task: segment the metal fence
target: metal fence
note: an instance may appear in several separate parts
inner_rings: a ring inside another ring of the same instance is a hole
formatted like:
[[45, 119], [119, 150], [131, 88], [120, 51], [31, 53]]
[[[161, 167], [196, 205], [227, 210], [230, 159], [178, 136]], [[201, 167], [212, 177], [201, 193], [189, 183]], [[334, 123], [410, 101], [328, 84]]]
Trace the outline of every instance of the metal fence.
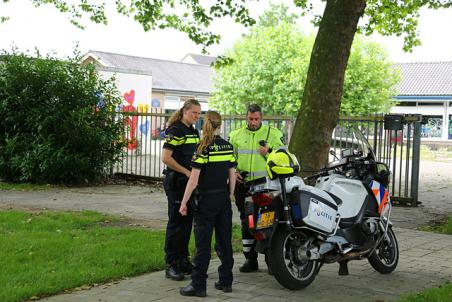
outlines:
[[341, 149], [343, 130], [353, 125], [358, 127], [372, 146], [378, 161], [383, 162], [388, 165], [391, 171], [390, 191], [393, 202], [404, 205], [417, 206], [418, 202], [419, 173], [420, 163], [420, 144], [422, 115], [376, 115], [378, 116], [360, 117], [341, 117], [338, 125], [333, 133], [332, 142], [332, 148], [336, 148]]
[[[137, 176], [154, 179], [159, 179], [163, 177], [162, 171], [164, 166], [161, 160], [162, 153], [162, 149], [164, 142], [164, 129], [171, 114], [159, 113], [119, 112], [118, 118], [125, 121], [126, 128], [125, 139], [129, 142], [126, 149], [121, 157], [121, 161], [113, 167], [113, 173], [132, 176]], [[226, 115], [222, 117], [223, 121], [220, 135], [226, 139], [231, 131], [245, 125], [246, 121], [244, 116], [230, 116]], [[286, 142], [291, 135], [293, 127], [293, 122], [290, 118], [284, 117], [270, 117], [265, 119], [265, 123], [274, 126], [282, 131]], [[194, 126], [201, 131], [203, 121], [201, 120]]]
[[[333, 134], [331, 148], [340, 148], [340, 138], [344, 133], [345, 128], [355, 125], [363, 132], [375, 151], [378, 160], [388, 164], [392, 172], [392, 179], [390, 188], [392, 199], [397, 203], [416, 206], [418, 198], [419, 163], [420, 148], [421, 115], [409, 116], [403, 116], [400, 121], [401, 125], [400, 130], [388, 130], [395, 125], [382, 115], [366, 117], [341, 117], [338, 125]], [[129, 142], [120, 162], [113, 167], [112, 172], [120, 175], [135, 176], [154, 179], [161, 179], [164, 166], [161, 160], [162, 150], [164, 142], [164, 128], [171, 114], [159, 113], [122, 112], [117, 116], [125, 121], [126, 129], [125, 138]], [[289, 143], [295, 121], [289, 117], [271, 117], [265, 117], [265, 122], [281, 130], [284, 134], [285, 142]], [[231, 131], [246, 124], [244, 116], [230, 116], [224, 115], [220, 136], [227, 138]], [[200, 130], [202, 126], [202, 119], [195, 126]]]

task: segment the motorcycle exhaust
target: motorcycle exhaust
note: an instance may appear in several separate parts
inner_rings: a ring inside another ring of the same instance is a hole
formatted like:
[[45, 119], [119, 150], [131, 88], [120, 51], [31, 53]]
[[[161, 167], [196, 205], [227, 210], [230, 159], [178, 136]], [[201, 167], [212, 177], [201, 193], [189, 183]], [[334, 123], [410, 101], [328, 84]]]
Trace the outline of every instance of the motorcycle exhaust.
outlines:
[[321, 256], [317, 247], [315, 247], [310, 249], [300, 248], [298, 251], [298, 257], [301, 261], [316, 260], [320, 259], [321, 257]]

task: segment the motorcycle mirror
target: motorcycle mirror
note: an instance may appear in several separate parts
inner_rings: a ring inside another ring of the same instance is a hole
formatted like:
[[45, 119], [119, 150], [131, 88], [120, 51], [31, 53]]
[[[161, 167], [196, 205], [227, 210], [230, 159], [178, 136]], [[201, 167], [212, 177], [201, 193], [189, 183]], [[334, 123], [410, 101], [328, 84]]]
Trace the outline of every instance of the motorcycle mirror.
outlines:
[[335, 151], [334, 150], [330, 150], [329, 154], [330, 152], [330, 155], [334, 156], [335, 159], [338, 160], [340, 159], [338, 158]]

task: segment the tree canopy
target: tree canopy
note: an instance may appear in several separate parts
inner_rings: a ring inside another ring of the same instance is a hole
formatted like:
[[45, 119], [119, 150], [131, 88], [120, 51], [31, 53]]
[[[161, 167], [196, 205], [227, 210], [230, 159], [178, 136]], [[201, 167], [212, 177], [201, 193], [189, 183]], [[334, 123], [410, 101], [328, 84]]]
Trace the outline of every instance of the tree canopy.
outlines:
[[226, 56], [231, 59], [231, 63], [217, 68], [214, 80], [215, 86], [211, 102], [213, 107], [218, 109], [222, 112], [233, 114], [243, 114], [247, 105], [251, 103], [256, 103], [262, 106], [266, 114], [290, 114], [294, 115], [298, 112], [307, 70], [313, 39], [300, 34], [293, 24], [282, 23], [273, 28], [264, 26], [255, 28], [250, 35], [237, 42], [232, 49]]
[[[295, 23], [296, 16], [289, 15], [285, 6], [271, 5], [270, 9], [264, 12], [257, 25], [252, 30], [250, 34], [239, 40], [225, 56], [230, 59], [231, 64], [218, 65], [215, 81], [215, 87], [211, 101], [212, 107], [216, 108], [225, 113], [234, 114], [242, 114], [249, 103], [257, 103], [262, 106], [266, 114], [296, 116], [300, 107], [311, 51], [314, 41], [314, 37], [304, 35]], [[392, 68], [385, 52], [378, 44], [374, 43], [363, 37], [358, 37], [354, 42], [351, 52], [350, 61], [346, 72], [341, 110], [342, 114], [366, 114], [370, 112], [387, 112], [392, 104], [391, 97], [396, 94], [394, 87], [399, 78], [396, 70]]]
[[[250, 15], [248, 5], [251, 0], [217, 0], [211, 1], [189, 0], [114, 0], [115, 9], [118, 13], [132, 18], [143, 26], [144, 30], [171, 28], [187, 33], [188, 37], [198, 44], [208, 46], [219, 41], [220, 36], [208, 29], [214, 19], [229, 16], [238, 23], [248, 26], [254, 25], [255, 21]], [[418, 20], [420, 8], [438, 9], [451, 7], [452, 1], [446, 0], [408, 0], [404, 1], [382, 0], [360, 0], [365, 6], [365, 11], [363, 11], [364, 21], [357, 29], [364, 34], [368, 35], [376, 31], [383, 35], [395, 35], [404, 37], [404, 49], [408, 51], [413, 47], [420, 44], [418, 28]], [[113, 4], [113, 1], [107, 3], [102, 1], [90, 0], [77, 0], [73, 1], [61, 0], [29, 0], [34, 6], [52, 5], [61, 12], [67, 14], [70, 22], [79, 27], [84, 28], [83, 16], [87, 16], [92, 22], [104, 24], [108, 24], [108, 19], [106, 6]], [[314, 15], [313, 9], [330, 1], [324, 0], [293, 0], [294, 4], [301, 9], [303, 15], [313, 15], [312, 22], [319, 25], [323, 15]], [[12, 16], [0, 16], [0, 23], [8, 20]], [[15, 0], [0, 0], [4, 3], [11, 2]], [[353, 0], [341, 0], [338, 2], [347, 2]]]

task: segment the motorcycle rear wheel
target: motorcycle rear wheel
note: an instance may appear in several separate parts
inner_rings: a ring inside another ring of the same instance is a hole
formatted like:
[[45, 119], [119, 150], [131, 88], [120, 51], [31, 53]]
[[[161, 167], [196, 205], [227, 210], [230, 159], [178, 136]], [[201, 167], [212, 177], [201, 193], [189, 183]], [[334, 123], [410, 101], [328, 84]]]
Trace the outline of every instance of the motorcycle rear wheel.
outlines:
[[369, 256], [368, 260], [371, 265], [374, 269], [380, 273], [384, 274], [388, 274], [394, 271], [397, 266], [399, 257], [399, 250], [397, 240], [393, 231], [392, 228], [389, 228], [386, 237], [382, 240], [380, 244], [374, 252]]
[[314, 260], [300, 260], [296, 255], [298, 248], [295, 243], [300, 242], [297, 238], [298, 234], [292, 232], [288, 232], [285, 227], [279, 226], [272, 238], [271, 249], [269, 255], [269, 265], [277, 281], [286, 288], [292, 290], [298, 290], [306, 287], [314, 281], [317, 271], [318, 261]]

